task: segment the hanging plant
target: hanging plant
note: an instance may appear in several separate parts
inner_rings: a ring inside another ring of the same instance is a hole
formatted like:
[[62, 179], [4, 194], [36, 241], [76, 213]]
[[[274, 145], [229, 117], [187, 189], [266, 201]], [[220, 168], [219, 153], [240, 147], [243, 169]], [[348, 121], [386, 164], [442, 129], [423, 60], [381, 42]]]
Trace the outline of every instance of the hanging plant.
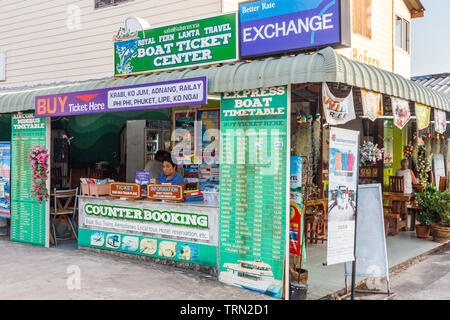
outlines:
[[417, 160], [418, 150], [419, 144], [417, 136], [414, 133], [413, 138], [412, 147], [413, 145], [412, 156], [413, 162], [417, 169]]
[[365, 166], [368, 164], [374, 163], [378, 161], [382, 160], [384, 151], [383, 148], [378, 148], [378, 145], [373, 143], [369, 141], [368, 142], [364, 141], [360, 148], [360, 164], [361, 166]]
[[39, 146], [35, 146], [37, 147], [30, 149], [31, 153], [29, 155], [28, 159], [31, 163], [32, 175], [32, 191], [30, 189], [31, 197], [35, 197], [40, 205], [43, 199], [47, 201], [49, 196], [48, 191], [46, 185], [46, 181], [48, 178], [48, 159], [49, 157], [48, 150]]
[[417, 165], [417, 169], [419, 174], [419, 178], [422, 186], [425, 188], [428, 186], [428, 172], [431, 171], [431, 155], [427, 150], [425, 146], [419, 146]]

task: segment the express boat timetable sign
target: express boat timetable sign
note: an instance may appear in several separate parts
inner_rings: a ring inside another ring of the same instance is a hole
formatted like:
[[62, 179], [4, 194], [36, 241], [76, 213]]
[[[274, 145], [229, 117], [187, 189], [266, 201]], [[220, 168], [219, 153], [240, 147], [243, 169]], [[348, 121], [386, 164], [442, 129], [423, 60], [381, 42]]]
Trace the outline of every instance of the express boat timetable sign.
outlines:
[[221, 130], [220, 203], [219, 280], [223, 282], [279, 298], [283, 296], [283, 280], [287, 279], [285, 272], [285, 259], [288, 247], [286, 235], [289, 212], [289, 139], [288, 135], [290, 111], [289, 100], [289, 86], [274, 87], [222, 93], [220, 125]]
[[262, 0], [240, 4], [239, 12], [240, 26], [240, 54], [242, 59], [277, 53], [297, 51], [303, 51], [307, 49], [328, 46], [350, 46], [350, 9], [348, 0]]

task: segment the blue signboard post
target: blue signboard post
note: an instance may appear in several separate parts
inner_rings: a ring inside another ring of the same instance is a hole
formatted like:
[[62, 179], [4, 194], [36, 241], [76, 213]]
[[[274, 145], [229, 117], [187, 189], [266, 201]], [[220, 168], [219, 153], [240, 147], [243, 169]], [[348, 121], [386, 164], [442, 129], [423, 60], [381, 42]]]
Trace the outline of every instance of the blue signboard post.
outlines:
[[350, 46], [350, 10], [348, 0], [261, 0], [240, 4], [239, 10], [240, 32], [240, 52], [241, 58], [249, 58], [273, 54], [307, 50], [330, 46], [337, 47]]

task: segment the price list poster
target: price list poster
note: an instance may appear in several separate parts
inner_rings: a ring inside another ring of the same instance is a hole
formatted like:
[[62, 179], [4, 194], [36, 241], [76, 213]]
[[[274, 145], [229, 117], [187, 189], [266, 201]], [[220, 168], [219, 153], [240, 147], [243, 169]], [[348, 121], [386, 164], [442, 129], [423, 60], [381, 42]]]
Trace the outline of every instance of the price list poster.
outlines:
[[[50, 118], [35, 118], [31, 112], [27, 114], [17, 114], [12, 117], [12, 148], [11, 189], [11, 240], [49, 247], [49, 202], [43, 201], [40, 205], [37, 200], [31, 196], [30, 190], [32, 190], [32, 177], [31, 162], [27, 161], [32, 148], [39, 146], [50, 149]], [[47, 182], [47, 189], [49, 189], [49, 179]]]
[[283, 281], [287, 281], [287, 270], [285, 266], [285, 258], [288, 254], [288, 232], [289, 212], [290, 120], [290, 86], [274, 87], [223, 93], [221, 98], [220, 135], [221, 152], [220, 181], [220, 230], [219, 253], [219, 281], [279, 298], [288, 297], [287, 286]]

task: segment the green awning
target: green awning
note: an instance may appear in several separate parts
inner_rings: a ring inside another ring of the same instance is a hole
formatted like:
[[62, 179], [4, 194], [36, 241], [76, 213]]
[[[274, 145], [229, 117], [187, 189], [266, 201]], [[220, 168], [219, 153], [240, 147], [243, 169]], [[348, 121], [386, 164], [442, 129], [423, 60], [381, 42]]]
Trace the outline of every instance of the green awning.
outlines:
[[0, 92], [0, 113], [7, 113], [28, 110], [34, 110], [35, 96], [72, 92], [166, 81], [203, 76], [208, 76], [208, 92], [213, 93], [290, 84], [332, 82], [342, 83], [421, 103], [436, 108], [450, 112], [450, 96], [420, 85], [397, 74], [377, 68], [373, 66], [356, 62], [336, 53], [333, 49], [328, 47], [313, 54], [299, 54], [295, 56], [284, 56], [280, 58], [270, 58], [248, 62], [241, 62], [219, 66], [202, 67], [195, 69], [188, 69], [119, 78], [91, 81], [83, 83], [62, 85], [36, 89], [20, 90], [9, 92]]

